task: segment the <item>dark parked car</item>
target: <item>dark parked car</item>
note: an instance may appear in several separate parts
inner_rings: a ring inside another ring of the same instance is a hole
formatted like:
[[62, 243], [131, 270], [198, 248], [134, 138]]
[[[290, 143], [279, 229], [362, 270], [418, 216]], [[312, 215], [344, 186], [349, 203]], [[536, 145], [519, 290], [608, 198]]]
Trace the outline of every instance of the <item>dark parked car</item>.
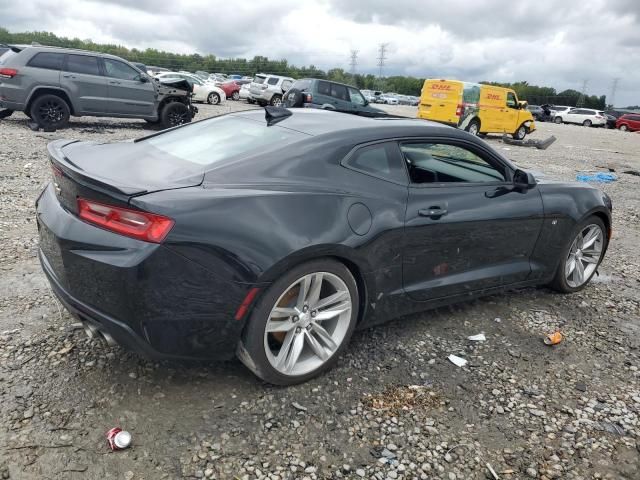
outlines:
[[624, 114], [619, 117], [616, 122], [616, 128], [617, 128], [623, 131], [636, 131], [640, 130], [640, 114]]
[[0, 57], [0, 110], [4, 110], [1, 116], [6, 117], [14, 111], [22, 111], [41, 127], [47, 129], [65, 127], [71, 115], [82, 116], [136, 118], [170, 127], [191, 121], [197, 109], [191, 105], [192, 88], [187, 82], [174, 80], [166, 82], [153, 79], [126, 61], [116, 56], [80, 50], [40, 46], [13, 46]]
[[256, 375], [276, 385], [306, 381], [334, 364], [355, 330], [405, 314], [518, 287], [546, 284], [561, 292], [578, 292], [589, 282], [606, 252], [611, 230], [611, 201], [606, 194], [587, 184], [540, 183], [481, 140], [461, 130], [418, 119], [366, 118], [312, 109], [289, 110], [267, 107], [268, 112], [253, 110], [211, 118], [129, 142], [106, 144], [58, 140], [47, 146], [54, 178], [37, 200], [37, 223], [40, 239], [39, 259], [56, 295], [92, 332], [151, 356], [169, 358], [228, 358], [236, 354]]
[[363, 116], [374, 116], [387, 115], [384, 111], [371, 106], [369, 102], [360, 91], [355, 87], [327, 80], [313, 79], [302, 79], [294, 82], [290, 89], [284, 95], [284, 105], [289, 108], [297, 108], [301, 107], [322, 109], [355, 114]]

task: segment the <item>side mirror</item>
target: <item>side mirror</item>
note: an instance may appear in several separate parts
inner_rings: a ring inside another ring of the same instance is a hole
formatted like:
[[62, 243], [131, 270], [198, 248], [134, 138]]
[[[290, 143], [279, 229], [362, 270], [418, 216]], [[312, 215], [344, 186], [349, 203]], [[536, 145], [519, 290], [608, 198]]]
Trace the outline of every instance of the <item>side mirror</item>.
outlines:
[[147, 75], [141, 74], [139, 77], [139, 81], [142, 83], [147, 83], [149, 81], [149, 77]]
[[514, 172], [513, 179], [513, 183], [515, 188], [523, 190], [531, 189], [537, 185], [537, 182], [534, 176], [529, 172], [522, 170], [518, 169]]

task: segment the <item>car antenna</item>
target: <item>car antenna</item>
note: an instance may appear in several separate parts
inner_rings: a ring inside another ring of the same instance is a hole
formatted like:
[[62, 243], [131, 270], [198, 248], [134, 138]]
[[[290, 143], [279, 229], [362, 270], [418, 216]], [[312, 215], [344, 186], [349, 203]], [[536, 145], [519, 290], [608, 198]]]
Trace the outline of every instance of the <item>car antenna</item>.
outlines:
[[267, 126], [271, 126], [287, 118], [292, 115], [292, 112], [286, 108], [282, 107], [266, 106], [265, 109], [265, 117], [267, 124]]

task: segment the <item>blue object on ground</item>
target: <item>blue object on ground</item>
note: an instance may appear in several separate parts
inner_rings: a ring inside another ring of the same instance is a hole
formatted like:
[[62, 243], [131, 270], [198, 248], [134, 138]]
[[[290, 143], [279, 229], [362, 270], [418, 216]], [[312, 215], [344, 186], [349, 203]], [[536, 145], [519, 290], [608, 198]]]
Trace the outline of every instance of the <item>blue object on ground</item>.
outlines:
[[617, 176], [615, 174], [611, 173], [597, 172], [599, 173], [592, 174], [582, 173], [578, 173], [576, 177], [577, 180], [583, 182], [590, 182], [609, 183], [613, 182], [617, 180]]

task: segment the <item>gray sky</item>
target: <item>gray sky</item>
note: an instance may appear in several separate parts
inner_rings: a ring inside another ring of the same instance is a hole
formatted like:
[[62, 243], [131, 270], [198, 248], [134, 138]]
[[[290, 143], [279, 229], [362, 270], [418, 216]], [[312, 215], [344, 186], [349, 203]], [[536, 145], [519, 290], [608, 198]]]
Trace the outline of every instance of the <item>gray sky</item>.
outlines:
[[351, 49], [359, 50], [357, 68], [360, 73], [377, 73], [376, 62], [378, 43], [389, 43], [385, 75], [404, 74], [420, 77], [448, 77], [471, 81], [489, 80], [500, 81], [526, 80], [533, 84], [554, 86], [558, 91], [568, 88], [580, 90], [584, 79], [588, 80], [587, 93], [610, 96], [613, 78], [620, 77], [615, 100], [616, 105], [640, 104], [640, 0], [539, 0], [535, 1], [461, 0], [310, 0], [246, 1], [190, 0], [179, 2], [156, 0], [20, 0], [0, 0], [0, 25], [12, 31], [39, 30], [66, 36], [121, 44], [129, 47], [162, 49], [182, 53], [212, 53], [219, 57], [252, 57], [256, 55], [287, 59], [295, 65], [313, 64], [320, 68], [339, 67], [349, 69], [349, 53]]

